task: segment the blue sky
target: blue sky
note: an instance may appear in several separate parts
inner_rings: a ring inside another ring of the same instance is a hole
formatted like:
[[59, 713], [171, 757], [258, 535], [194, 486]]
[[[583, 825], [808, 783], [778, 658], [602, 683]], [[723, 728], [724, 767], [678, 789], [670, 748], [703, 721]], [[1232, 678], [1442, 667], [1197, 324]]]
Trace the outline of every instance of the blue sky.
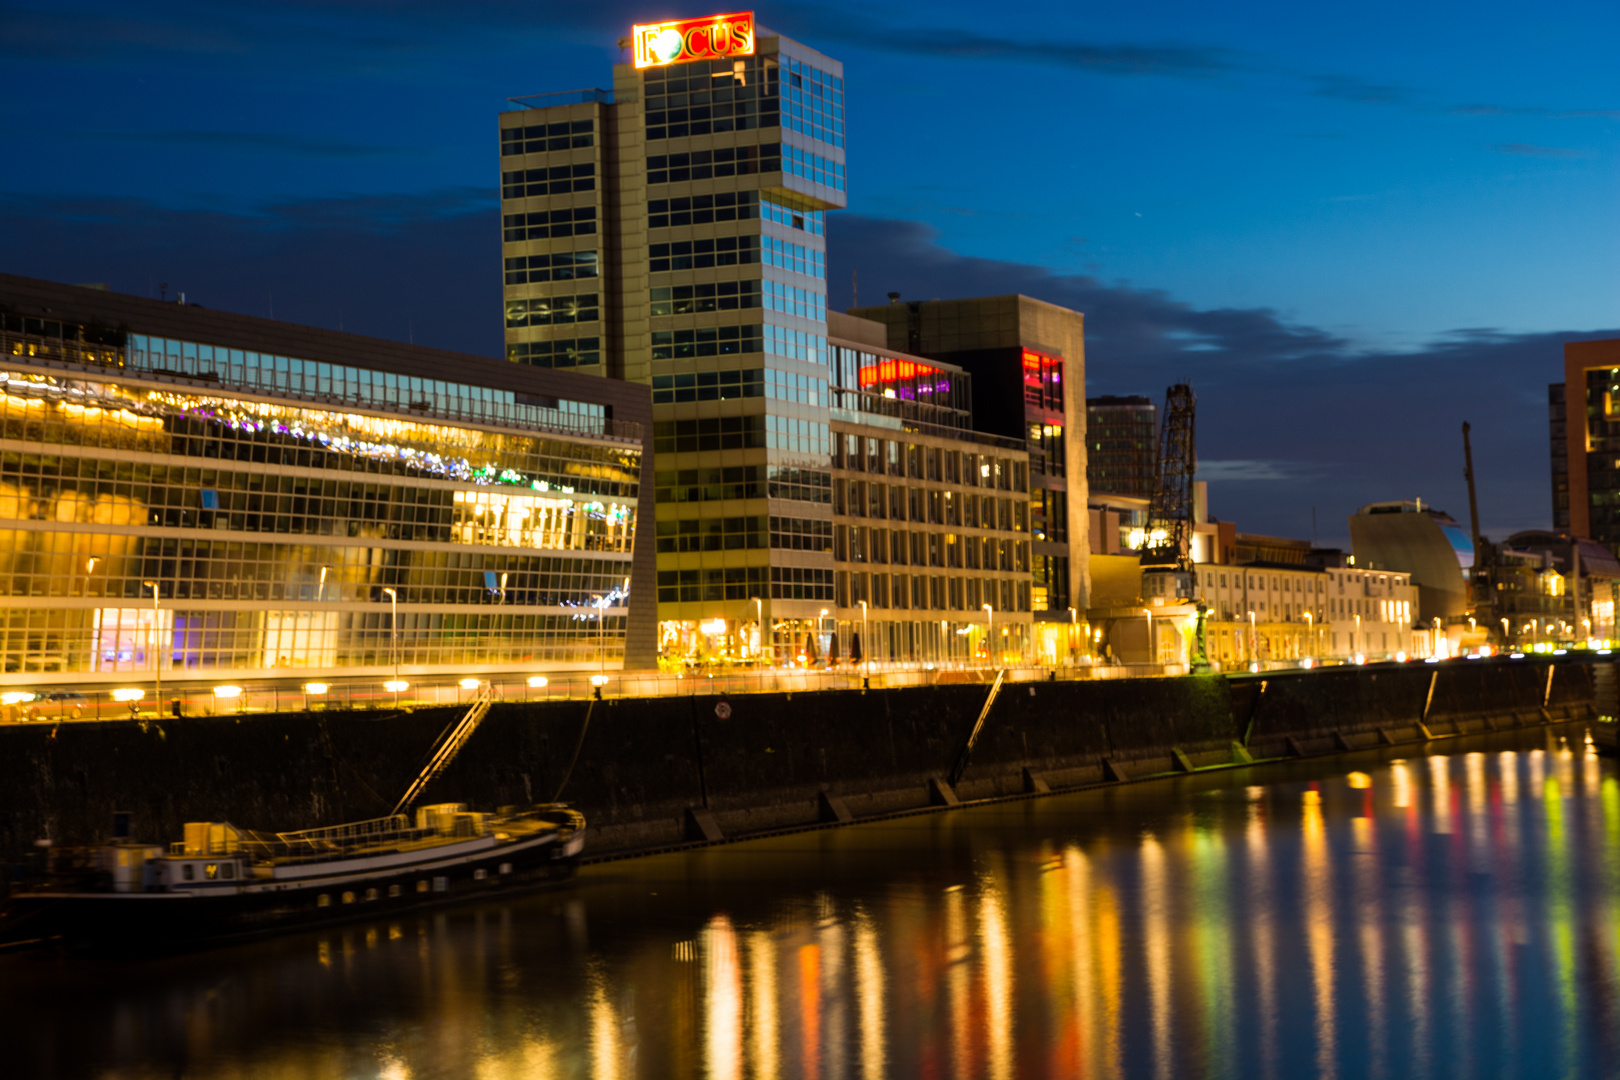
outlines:
[[[760, 21], [843, 60], [848, 80], [851, 210], [830, 224], [830, 299], [846, 305], [851, 270], [860, 270], [863, 300], [1021, 290], [1086, 310], [1090, 391], [1162, 393], [1165, 383], [1190, 378], [1200, 391], [1200, 450], [1215, 484], [1212, 509], [1247, 529], [1305, 535], [1314, 504], [1323, 541], [1344, 538], [1343, 516], [1365, 500], [1420, 495], [1465, 516], [1457, 426], [1473, 421], [1487, 532], [1542, 525], [1548, 517], [1545, 383], [1558, 378], [1562, 340], [1613, 335], [1620, 324], [1619, 77], [1611, 61], [1620, 7], [1576, 4], [1149, 5], [785, 4], [758, 9]], [[633, 21], [709, 11], [618, 3], [348, 3], [10, 3], [0, 15], [7, 83], [0, 114], [12, 166], [0, 181], [0, 269], [148, 294], [162, 282], [212, 306], [484, 353], [500, 348], [495, 117], [508, 96], [609, 83], [616, 41]]]

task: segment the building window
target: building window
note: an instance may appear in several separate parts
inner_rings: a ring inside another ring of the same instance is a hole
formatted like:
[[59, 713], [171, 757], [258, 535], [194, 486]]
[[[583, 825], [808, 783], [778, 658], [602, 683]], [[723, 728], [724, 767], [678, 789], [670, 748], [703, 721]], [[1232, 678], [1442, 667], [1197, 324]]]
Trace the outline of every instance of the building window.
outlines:
[[760, 146], [726, 147], [677, 154], [649, 156], [647, 179], [649, 185], [782, 171], [782, 148], [775, 143]]
[[760, 262], [760, 238], [741, 236], [662, 243], [649, 245], [649, 271], [654, 273], [725, 266], [755, 264]]
[[588, 163], [569, 164], [502, 172], [502, 199], [508, 199], [553, 195], [595, 190], [595, 164]]
[[556, 252], [524, 256], [515, 256], [504, 259], [505, 285], [538, 284], [555, 281], [597, 278], [600, 272], [598, 253], [594, 250], [569, 252]]
[[752, 309], [761, 307], [761, 281], [752, 280], [663, 287], [650, 289], [651, 315], [656, 316], [686, 315], [725, 310]]
[[759, 216], [759, 194], [753, 191], [744, 191], [648, 200], [649, 228], [679, 227], [742, 220], [753, 220]]
[[594, 206], [581, 207], [505, 215], [503, 219], [503, 241], [511, 242], [561, 238], [577, 235], [594, 235], [597, 230], [597, 212]]
[[507, 329], [540, 326], [561, 325], [597, 321], [599, 317], [598, 293], [507, 300], [505, 306]]
[[763, 348], [760, 324], [703, 328], [652, 332], [652, 360], [666, 360], [705, 356], [728, 355], [758, 352]]
[[501, 132], [501, 152], [503, 156], [557, 151], [590, 147], [594, 145], [594, 120], [586, 119], [573, 121], [505, 128]]
[[596, 365], [601, 363], [600, 338], [585, 338], [508, 344], [507, 355], [510, 361], [541, 367], [557, 369]]

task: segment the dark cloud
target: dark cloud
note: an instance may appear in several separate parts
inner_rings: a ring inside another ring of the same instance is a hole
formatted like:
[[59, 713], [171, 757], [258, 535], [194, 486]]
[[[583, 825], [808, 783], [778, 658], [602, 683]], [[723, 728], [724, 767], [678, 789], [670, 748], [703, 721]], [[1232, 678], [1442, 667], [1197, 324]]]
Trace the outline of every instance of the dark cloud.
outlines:
[[164, 131], [95, 133], [92, 137], [98, 140], [169, 146], [197, 147], [214, 151], [249, 153], [280, 157], [305, 157], [327, 159], [362, 159], [397, 156], [416, 152], [410, 147], [368, 145], [287, 133], [195, 130]]
[[1341, 335], [1295, 323], [1266, 308], [1201, 309], [1155, 290], [1022, 264], [960, 256], [939, 245], [933, 230], [918, 224], [840, 214], [829, 219], [829, 305], [848, 305], [852, 271], [858, 271], [864, 303], [881, 302], [890, 290], [909, 300], [1021, 293], [1085, 313], [1088, 394], [1161, 394], [1170, 383], [1189, 381], [1199, 394], [1198, 457], [1210, 464], [1212, 511], [1247, 530], [1309, 537], [1314, 507], [1322, 541], [1348, 544], [1345, 516], [1369, 501], [1420, 496], [1462, 517], [1467, 511], [1460, 438], [1460, 423], [1471, 421], [1483, 529], [1497, 535], [1546, 524], [1550, 516], [1549, 447], [1545, 385], [1562, 378], [1562, 344], [1573, 339], [1620, 336], [1620, 330], [1513, 335], [1488, 329], [1460, 330], [1411, 352], [1366, 350]]
[[160, 281], [204, 306], [439, 347], [488, 356], [502, 355], [500, 217], [495, 191], [458, 189], [419, 196], [368, 196], [278, 203], [247, 212], [172, 209], [135, 199], [0, 199], [0, 267], [9, 272], [68, 282], [105, 282], [118, 292], [155, 296]]
[[[1212, 510], [1246, 530], [1308, 537], [1314, 506], [1323, 542], [1346, 542], [1345, 516], [1365, 502], [1418, 495], [1461, 516], [1468, 512], [1461, 474], [1460, 423], [1472, 422], [1483, 527], [1496, 535], [1547, 523], [1550, 498], [1545, 386], [1561, 377], [1562, 344], [1570, 339], [1620, 336], [1620, 330], [1512, 335], [1487, 328], [1459, 330], [1416, 350], [1399, 353], [1367, 350], [1345, 337], [1262, 308], [1200, 308], [1153, 289], [950, 252], [925, 225], [839, 213], [829, 221], [831, 306], [849, 306], [851, 273], [857, 269], [867, 304], [895, 289], [904, 300], [1022, 293], [1082, 311], [1086, 318], [1088, 393], [1161, 393], [1172, 382], [1190, 381], [1199, 395], [1198, 444], [1212, 483]], [[106, 282], [119, 291], [152, 296], [160, 282], [206, 306], [328, 327], [493, 356], [502, 350], [499, 215], [493, 190], [456, 189], [423, 195], [345, 197], [277, 203], [246, 212], [178, 210], [130, 199], [0, 199], [0, 270], [62, 281]]]

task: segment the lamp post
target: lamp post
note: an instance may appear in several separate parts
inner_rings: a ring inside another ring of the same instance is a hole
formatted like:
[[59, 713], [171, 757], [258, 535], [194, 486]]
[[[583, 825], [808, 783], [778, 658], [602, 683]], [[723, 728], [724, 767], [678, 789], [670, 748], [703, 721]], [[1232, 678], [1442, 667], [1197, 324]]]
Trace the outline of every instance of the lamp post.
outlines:
[[863, 632], [863, 660], [866, 671], [866, 676], [869, 680], [871, 669], [871, 659], [870, 655], [871, 647], [868, 628], [868, 603], [863, 599], [858, 602], [862, 612]]
[[987, 619], [986, 639], [987, 657], [992, 660], [992, 667], [994, 658], [993, 653], [994, 646], [992, 634], [993, 632], [993, 607], [990, 603], [986, 603], [981, 606], [986, 611]]
[[161, 638], [159, 627], [159, 587], [157, 581], [143, 581], [143, 586], [151, 588], [153, 609], [151, 640], [151, 649], [154, 660], [154, 677], [155, 689], [154, 712], [157, 717], [162, 716], [161, 669], [161, 652], [159, 646]]
[[1157, 653], [1156, 644], [1153, 639], [1152, 613], [1150, 608], [1143, 608], [1146, 617], [1147, 637], [1148, 663], [1157, 663]]
[[756, 635], [758, 644], [756, 646], [756, 660], [761, 659], [763, 654], [764, 632], [762, 617], [762, 599], [755, 596], [752, 600], [756, 608]]
[[[820, 609], [819, 618], [815, 630], [815, 636], [818, 638], [824, 627], [825, 622], [829, 614], [828, 609]], [[825, 657], [825, 653], [822, 655]]]
[[1508, 618], [1504, 617], [1499, 620], [1502, 626], [1503, 634], [1503, 647], [1509, 647], [1510, 641], [1510, 627]]
[[391, 636], [391, 658], [394, 674], [393, 682], [397, 708], [399, 704], [399, 663], [397, 646], [398, 642], [397, 621], [397, 592], [392, 588], [384, 587], [383, 592], [390, 598], [391, 612], [390, 626]]
[[1441, 620], [1436, 616], [1432, 621], [1433, 630], [1435, 635], [1435, 640], [1436, 646], [1434, 655], [1439, 656], [1439, 643], [1441, 639]]
[[1259, 656], [1259, 647], [1255, 613], [1252, 609], [1247, 612], [1251, 627], [1250, 646], [1252, 670], [1258, 670]]
[[1308, 622], [1308, 634], [1310, 641], [1310, 648], [1313, 654], [1316, 650], [1316, 640], [1314, 634], [1314, 618], [1311, 612], [1307, 611], [1303, 613]]
[[597, 609], [598, 635], [598, 646], [600, 673], [605, 681], [606, 675], [606, 661], [604, 631], [604, 620], [607, 601], [603, 595], [593, 594], [592, 598]]

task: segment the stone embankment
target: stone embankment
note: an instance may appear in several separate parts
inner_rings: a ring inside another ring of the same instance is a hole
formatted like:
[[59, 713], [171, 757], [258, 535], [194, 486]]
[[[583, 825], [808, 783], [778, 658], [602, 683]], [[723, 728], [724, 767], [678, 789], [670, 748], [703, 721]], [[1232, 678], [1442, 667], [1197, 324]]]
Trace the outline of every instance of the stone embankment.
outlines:
[[[461, 801], [479, 809], [552, 800], [579, 749], [562, 797], [587, 813], [593, 854], [639, 850], [1141, 777], [1262, 759], [1315, 755], [1594, 716], [1594, 671], [1610, 676], [1607, 666], [1562, 659], [1342, 668], [1236, 679], [1223, 676], [1008, 684], [985, 713], [988, 685], [963, 685], [881, 690], [496, 704], [453, 763], [428, 788], [422, 801]], [[0, 727], [0, 857], [15, 861], [46, 836], [59, 843], [97, 841], [117, 810], [132, 811], [140, 839], [170, 841], [189, 820], [227, 820], [246, 828], [284, 831], [385, 815], [417, 774], [437, 737], [460, 717], [456, 709], [402, 713], [325, 712], [97, 723], [31, 724]], [[963, 752], [983, 712], [970, 755]]]

